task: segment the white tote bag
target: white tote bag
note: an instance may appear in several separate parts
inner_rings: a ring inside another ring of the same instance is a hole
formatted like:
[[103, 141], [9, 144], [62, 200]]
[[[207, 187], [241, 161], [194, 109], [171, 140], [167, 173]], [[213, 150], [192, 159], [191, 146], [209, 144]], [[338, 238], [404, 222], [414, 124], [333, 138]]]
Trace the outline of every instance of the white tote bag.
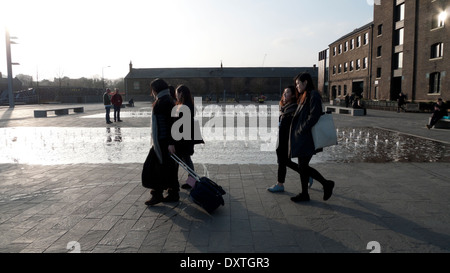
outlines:
[[337, 137], [336, 130], [333, 119], [332, 114], [323, 113], [319, 120], [312, 128], [312, 134], [315, 147], [316, 150], [319, 149], [330, 146], [337, 145]]

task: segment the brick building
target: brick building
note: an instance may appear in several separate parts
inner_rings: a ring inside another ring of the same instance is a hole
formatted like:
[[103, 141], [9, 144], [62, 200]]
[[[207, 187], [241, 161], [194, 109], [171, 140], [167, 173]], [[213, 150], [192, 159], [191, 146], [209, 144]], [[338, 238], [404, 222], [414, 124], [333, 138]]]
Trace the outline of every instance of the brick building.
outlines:
[[210, 97], [214, 101], [235, 99], [242, 100], [250, 100], [259, 95], [264, 95], [270, 100], [279, 100], [285, 87], [294, 84], [293, 79], [296, 75], [305, 72], [309, 72], [317, 85], [317, 67], [311, 67], [245, 67], [187, 68], [134, 68], [130, 62], [129, 72], [125, 78], [125, 89], [126, 97], [141, 100], [146, 100], [150, 99], [150, 85], [151, 81], [157, 78], [162, 78], [175, 87], [179, 84], [185, 84], [190, 88], [194, 96]]
[[[421, 102], [435, 101], [439, 96], [445, 100], [450, 100], [450, 78], [448, 74], [450, 70], [450, 0], [382, 0], [374, 6], [374, 18], [373, 22], [361, 27], [330, 44], [330, 62], [329, 87], [332, 98], [339, 98], [350, 92], [361, 94], [364, 99], [395, 101], [401, 91], [406, 95], [408, 101]], [[363, 46], [353, 46], [353, 40], [363, 38]], [[361, 65], [366, 68], [355, 70], [356, 60], [361, 60]]]
[[360, 97], [367, 98], [369, 97], [370, 84], [371, 52], [372, 28], [373, 24], [371, 22], [353, 31], [330, 44], [329, 75], [330, 98], [334, 99], [338, 98], [342, 99], [347, 94], [353, 94]]

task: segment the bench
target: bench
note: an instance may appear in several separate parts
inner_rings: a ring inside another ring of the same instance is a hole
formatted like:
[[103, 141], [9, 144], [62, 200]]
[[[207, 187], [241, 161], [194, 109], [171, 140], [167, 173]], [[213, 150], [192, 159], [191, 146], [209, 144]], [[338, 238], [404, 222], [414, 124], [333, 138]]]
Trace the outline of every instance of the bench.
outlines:
[[[439, 129], [450, 129], [450, 117], [447, 116], [441, 119], [435, 124], [434, 128]], [[428, 124], [430, 124], [431, 120], [431, 118], [430, 116]]]
[[69, 108], [50, 109], [46, 110], [34, 110], [34, 117], [36, 118], [43, 117], [47, 117], [47, 112], [54, 112], [56, 116], [57, 115], [67, 115], [69, 114], [69, 110], [73, 109], [73, 112], [76, 113], [83, 113], [84, 111], [84, 107], [71, 107]]
[[326, 106], [325, 108], [326, 110], [324, 111], [339, 114], [347, 114], [353, 116], [364, 116], [364, 109], [359, 109], [343, 107], [335, 106]]

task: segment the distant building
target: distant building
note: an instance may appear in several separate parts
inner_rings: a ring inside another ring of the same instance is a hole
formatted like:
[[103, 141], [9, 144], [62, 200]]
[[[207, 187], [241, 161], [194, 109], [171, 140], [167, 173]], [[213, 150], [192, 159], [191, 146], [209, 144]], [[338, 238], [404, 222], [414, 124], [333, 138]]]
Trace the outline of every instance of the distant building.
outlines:
[[373, 22], [356, 29], [330, 44], [329, 49], [330, 54], [329, 67], [330, 68], [329, 75], [330, 97], [332, 99], [338, 98], [343, 99], [347, 94], [365, 98], [369, 98], [371, 69], [371, 46]]
[[162, 78], [175, 87], [180, 84], [184, 84], [188, 86], [195, 96], [211, 97], [212, 101], [233, 98], [244, 100], [251, 98], [249, 97], [264, 94], [268, 99], [275, 100], [279, 100], [284, 88], [289, 85], [293, 85], [293, 78], [297, 75], [303, 72], [310, 72], [317, 85], [317, 69], [314, 67], [275, 67], [271, 68], [261, 67], [231, 67], [203, 68], [134, 68], [130, 62], [129, 72], [125, 78], [125, 90], [127, 98], [150, 99], [150, 82], [157, 78]]
[[326, 99], [330, 97], [329, 88], [329, 49], [326, 49], [320, 52], [319, 52], [318, 73], [318, 79], [317, 88], [322, 94], [322, 98]]

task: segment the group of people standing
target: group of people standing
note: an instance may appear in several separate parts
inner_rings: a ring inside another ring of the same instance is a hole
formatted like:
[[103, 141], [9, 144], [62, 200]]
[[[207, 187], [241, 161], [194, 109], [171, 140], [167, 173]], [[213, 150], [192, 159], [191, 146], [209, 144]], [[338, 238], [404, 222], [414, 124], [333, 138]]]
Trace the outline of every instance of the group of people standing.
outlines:
[[111, 95], [112, 91], [108, 88], [104, 94], [103, 95], [103, 102], [105, 107], [106, 113], [106, 122], [107, 124], [111, 124], [112, 122], [110, 118], [110, 112], [112, 106], [114, 110], [114, 122], [123, 122], [120, 118], [120, 110], [122, 106], [123, 101], [118, 88], [114, 88], [114, 94]]
[[[322, 184], [324, 191], [323, 199], [327, 200], [331, 197], [335, 183], [326, 179], [315, 169], [308, 165], [314, 155], [323, 149], [315, 150], [311, 129], [318, 121], [323, 112], [321, 95], [315, 89], [311, 75], [307, 73], [299, 74], [294, 80], [296, 85], [287, 87], [280, 102], [280, 115], [279, 136], [277, 149], [278, 165], [278, 183], [268, 190], [272, 192], [283, 192], [287, 166], [300, 174], [302, 192], [290, 199], [295, 202], [309, 201], [308, 187], [311, 178]], [[152, 112], [152, 138], [153, 144], [145, 162], [142, 178], [144, 187], [150, 188], [151, 198], [144, 203], [150, 207], [161, 202], [173, 202], [179, 200], [178, 164], [171, 158], [171, 154], [175, 154], [194, 171], [194, 167], [191, 157], [194, 153], [194, 145], [198, 143], [194, 139], [193, 128], [191, 128], [192, 138], [175, 141], [171, 135], [172, 125], [182, 116], [179, 110], [181, 106], [189, 107], [191, 115], [191, 126], [194, 126], [194, 104], [190, 90], [184, 85], [180, 85], [174, 91], [163, 79], [156, 79], [150, 84], [152, 94], [155, 99]], [[177, 116], [172, 118], [172, 109], [176, 106]], [[290, 158], [298, 158], [298, 164], [294, 163]], [[190, 185], [186, 183], [181, 187], [188, 189]], [[167, 189], [167, 197], [162, 195]]]

